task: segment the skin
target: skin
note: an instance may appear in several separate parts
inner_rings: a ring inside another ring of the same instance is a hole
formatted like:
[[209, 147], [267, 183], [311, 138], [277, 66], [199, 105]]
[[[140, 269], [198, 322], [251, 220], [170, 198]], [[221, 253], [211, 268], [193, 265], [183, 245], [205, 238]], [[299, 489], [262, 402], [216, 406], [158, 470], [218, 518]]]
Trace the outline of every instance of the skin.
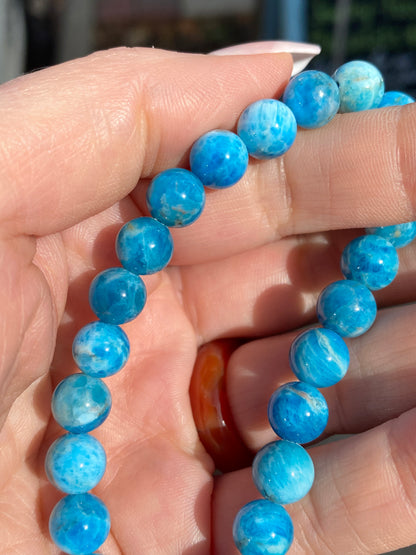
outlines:
[[[212, 478], [213, 463], [199, 442], [190, 407], [188, 388], [197, 346], [216, 337], [241, 336], [251, 340], [235, 352], [229, 364], [228, 395], [240, 435], [253, 450], [274, 438], [264, 419], [268, 397], [279, 384], [292, 379], [286, 358], [296, 328], [313, 322], [316, 297], [324, 285], [339, 277], [339, 256], [347, 241], [361, 232], [350, 229], [416, 220], [416, 105], [338, 116], [322, 130], [300, 132], [291, 150], [282, 159], [252, 164], [243, 180], [230, 190], [209, 193], [203, 216], [189, 228], [174, 231], [175, 253], [171, 268], [145, 279], [150, 297], [143, 313], [125, 328], [133, 349], [125, 370], [107, 380], [115, 402], [107, 422], [94, 433], [106, 448], [109, 463], [105, 476], [95, 491], [106, 503], [112, 515], [112, 531], [100, 554], [136, 554], [233, 555], [231, 524], [238, 507], [257, 496], [248, 469]], [[61, 432], [50, 417], [50, 399], [53, 388], [66, 375], [76, 371], [70, 354], [75, 331], [94, 318], [87, 302], [89, 282], [96, 273], [115, 264], [114, 239], [122, 223], [145, 213], [145, 193], [149, 178], [164, 169], [185, 164], [191, 144], [203, 133], [214, 128], [233, 129], [242, 110], [256, 99], [280, 96], [291, 73], [291, 57], [279, 54], [223, 57], [178, 54], [151, 50], [112, 50], [23, 77], [0, 87], [2, 114], [0, 122], [0, 255], [1, 356], [0, 361], [0, 554], [58, 554], [46, 531], [49, 512], [60, 496], [47, 481], [42, 467], [47, 448]], [[367, 334], [350, 342], [352, 362], [345, 380], [324, 392], [331, 412], [328, 433], [358, 434], [340, 442], [310, 448], [318, 476], [310, 495], [288, 508], [295, 521], [295, 540], [290, 554], [381, 553], [416, 542], [416, 448], [413, 438], [416, 421], [414, 355], [416, 313], [410, 303], [415, 300], [415, 246], [401, 251], [401, 270], [393, 285], [376, 295], [381, 310], [375, 325]]]

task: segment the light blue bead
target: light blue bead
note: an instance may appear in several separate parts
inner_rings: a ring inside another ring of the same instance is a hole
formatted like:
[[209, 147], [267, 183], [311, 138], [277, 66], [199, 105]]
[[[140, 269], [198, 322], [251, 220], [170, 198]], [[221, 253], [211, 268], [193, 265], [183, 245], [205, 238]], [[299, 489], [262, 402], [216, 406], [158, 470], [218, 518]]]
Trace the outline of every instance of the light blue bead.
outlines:
[[246, 108], [240, 117], [237, 130], [239, 135], [247, 147], [249, 154], [253, 157], [259, 159], [267, 159], [276, 157], [284, 154], [291, 146], [296, 138], [297, 128], [296, 120], [292, 111], [282, 102], [272, 99], [264, 99], [253, 103]]
[[389, 91], [384, 94], [378, 107], [379, 108], [393, 106], [406, 105], [415, 102], [413, 97], [405, 93], [397, 91]]
[[108, 536], [110, 529], [110, 516], [107, 508], [101, 500], [92, 494], [86, 493], [85, 494], [69, 495], [60, 500], [54, 508], [51, 514], [49, 522], [49, 528], [52, 539], [61, 550], [71, 555], [83, 555], [87, 553], [92, 553], [102, 545]]
[[67, 433], [56, 440], [50, 447], [47, 453], [45, 461], [45, 469], [48, 478], [53, 485], [65, 493], [72, 494], [85, 493], [95, 487], [101, 479], [105, 471], [106, 465], [106, 455], [104, 449], [99, 441], [95, 438], [87, 434], [77, 434]]
[[146, 300], [146, 289], [143, 280], [138, 276], [122, 268], [110, 268], [97, 275], [93, 280], [90, 287], [89, 296], [90, 306], [99, 319], [106, 323], [115, 324], [122, 324], [132, 320], [143, 310]]
[[195, 221], [201, 214], [205, 204], [205, 193], [203, 185], [198, 177], [189, 171], [181, 168], [174, 168], [165, 171], [157, 175], [150, 184], [146, 196], [146, 200], [149, 211], [152, 216], [167, 226], [172, 227], [183, 227], [189, 225]]
[[124, 268], [133, 273], [143, 275], [152, 274], [161, 270], [168, 265], [173, 253], [173, 240], [169, 229], [163, 224], [153, 218], [141, 217], [130, 221], [123, 226], [119, 232], [116, 241], [116, 253], [120, 261]]
[[376, 315], [377, 309], [375, 300], [370, 290], [363, 285], [355, 281], [349, 280], [340, 280], [332, 283], [322, 291], [318, 299], [317, 306], [317, 312], [318, 318], [323, 326], [332, 330], [344, 337], [356, 337], [366, 332], [373, 325]]
[[291, 518], [285, 509], [281, 506], [264, 499], [250, 502], [241, 508], [234, 521], [233, 530], [234, 542], [242, 555], [282, 555], [286, 554], [290, 547], [293, 540], [293, 526]]
[[318, 128], [328, 123], [335, 115], [338, 112], [340, 104], [339, 89], [334, 80], [328, 75], [320, 71], [312, 70], [302, 72], [291, 79], [284, 92], [283, 101], [292, 111], [296, 119], [298, 125], [304, 128]]
[[372, 227], [366, 229], [366, 233], [371, 234], [378, 235], [385, 238], [388, 241], [396, 248], [401, 248], [411, 243], [416, 236], [416, 222], [411, 222], [388, 226]]
[[344, 64], [337, 69], [333, 75], [334, 81], [338, 84], [340, 91], [340, 113], [361, 111], [378, 107], [384, 94], [384, 80], [379, 70], [372, 64], [365, 61], [352, 61]]
[[72, 351], [74, 359], [80, 369], [85, 373], [91, 376], [98, 377], [106, 377], [114, 374], [124, 367], [128, 359], [130, 351], [130, 346], [128, 338], [124, 331], [118, 326], [97, 321], [90, 323], [80, 329], [73, 341]]
[[278, 440], [264, 446], [257, 454], [254, 460], [252, 469], [254, 482], [262, 496], [275, 503], [284, 505], [298, 501], [306, 495], [312, 486], [314, 478], [314, 466], [311, 458], [305, 449], [296, 443], [283, 440]]
[[329, 387], [339, 382], [347, 372], [350, 360], [348, 348], [341, 336], [329, 329], [323, 328], [315, 328], [304, 331], [296, 337], [291, 346], [289, 355], [290, 365], [292, 370], [298, 379], [317, 387]]
[[61, 381], [54, 391], [52, 398], [52, 413], [58, 424], [68, 431], [74, 433], [86, 433], [96, 428], [102, 424], [107, 417], [110, 411], [112, 403], [110, 391], [104, 382], [98, 378], [92, 377], [82, 373], [71, 375]]
[[325, 399], [321, 393], [315, 387], [303, 382], [289, 382], [278, 388], [271, 396], [268, 406], [268, 416], [271, 427], [278, 436], [283, 439], [301, 444], [311, 442], [320, 436], [324, 430], [328, 421], [328, 407]]
[[365, 235], [354, 239], [347, 245], [343, 251], [341, 258], [341, 268], [342, 272], [346, 278], [360, 282], [371, 290], [378, 290], [384, 288], [392, 282], [397, 274], [399, 266], [399, 259], [395, 247], [384, 238], [377, 235]]

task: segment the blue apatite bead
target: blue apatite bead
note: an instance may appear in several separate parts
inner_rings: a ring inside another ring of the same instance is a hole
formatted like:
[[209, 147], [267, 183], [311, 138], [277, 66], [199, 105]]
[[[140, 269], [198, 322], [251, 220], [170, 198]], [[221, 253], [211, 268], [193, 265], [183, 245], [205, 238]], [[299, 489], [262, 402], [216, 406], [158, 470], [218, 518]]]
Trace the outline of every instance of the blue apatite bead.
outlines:
[[254, 483], [263, 497], [275, 503], [284, 505], [298, 501], [306, 495], [312, 486], [314, 478], [314, 466], [311, 458], [305, 449], [296, 443], [283, 440], [278, 440], [264, 446], [257, 454], [253, 462], [252, 470]]
[[205, 193], [203, 185], [198, 177], [191, 172], [187, 170], [179, 168], [174, 168], [162, 172], [155, 177], [151, 182], [147, 191], [146, 198], [147, 206], [151, 215], [159, 221], [169, 227], [183, 227], [191, 224], [199, 217], [203, 210], [205, 203]]
[[379, 105], [378, 106], [379, 108], [393, 106], [406, 105], [415, 102], [415, 99], [411, 96], [405, 93], [397, 91], [387, 91], [383, 96]]
[[147, 293], [143, 280], [138, 276], [123, 268], [110, 268], [97, 275], [93, 280], [90, 287], [89, 296], [89, 300], [91, 308], [100, 320], [106, 323], [115, 324], [122, 324], [132, 320], [143, 310], [146, 300]]
[[45, 468], [48, 479], [56, 487], [65, 493], [72, 494], [85, 493], [95, 487], [101, 479], [105, 471], [106, 465], [106, 456], [105, 451], [100, 442], [94, 437], [87, 434], [77, 434], [67, 433], [56, 440], [50, 447], [47, 453], [45, 461]]
[[282, 555], [286, 554], [292, 544], [294, 531], [291, 518], [285, 509], [281, 506], [264, 499], [260, 499], [251, 502], [242, 507], [235, 518], [233, 526], [233, 536], [236, 546], [242, 555]]
[[375, 299], [370, 290], [362, 284], [352, 280], [340, 280], [332, 283], [323, 290], [318, 298], [317, 307], [317, 313], [319, 321], [323, 326], [332, 330], [344, 337], [356, 337], [366, 332], [373, 324], [376, 316], [377, 308]]
[[302, 72], [291, 79], [284, 92], [283, 101], [292, 111], [296, 119], [297, 124], [304, 128], [318, 128], [328, 123], [335, 115], [338, 112], [340, 104], [339, 89], [334, 80], [328, 75], [320, 71], [312, 70]]
[[416, 236], [416, 222], [410, 222], [389, 226], [371, 227], [366, 229], [366, 233], [371, 234], [378, 235], [385, 238], [388, 241], [396, 248], [401, 248], [411, 243]]
[[283, 439], [301, 444], [311, 442], [320, 436], [326, 427], [328, 420], [328, 407], [325, 398], [315, 387], [303, 382], [290, 382], [278, 388], [271, 396], [268, 406], [268, 417], [271, 427], [278, 436]]
[[365, 235], [354, 239], [347, 245], [343, 251], [341, 258], [341, 268], [342, 272], [347, 279], [358, 281], [367, 287], [372, 290], [378, 290], [384, 288], [392, 282], [397, 274], [399, 266], [399, 260], [397, 252], [394, 246], [384, 238], [377, 235]]
[[218, 189], [226, 188], [231, 186], [238, 182], [243, 176], [247, 168], [248, 162], [248, 154], [246, 146], [239, 136], [229, 131], [221, 130], [214, 130], [205, 134], [196, 141], [192, 147], [190, 154], [190, 167], [192, 172], [196, 174], [204, 185], [211, 188]]
[[72, 351], [74, 359], [80, 369], [85, 373], [91, 376], [98, 377], [105, 377], [110, 376], [121, 370], [128, 360], [130, 350], [130, 346], [128, 338], [124, 331], [118, 326], [97, 321], [90, 323], [80, 329], [73, 341]]
[[86, 433], [96, 428], [102, 424], [108, 416], [111, 409], [112, 402], [110, 390], [103, 381], [97, 378], [81, 373], [71, 375], [61, 381], [54, 391], [51, 403], [52, 413], [58, 424], [68, 431], [74, 433]]
[[329, 329], [323, 328], [315, 328], [304, 331], [296, 337], [291, 346], [289, 356], [290, 365], [292, 370], [298, 379], [319, 388], [328, 387], [338, 383], [344, 376], [347, 372], [350, 360], [349, 350], [345, 342], [341, 336]]
[[292, 145], [296, 137], [297, 129], [296, 119], [292, 111], [282, 102], [272, 99], [264, 99], [253, 103], [247, 107], [239, 118], [237, 130], [238, 134], [246, 145], [249, 153], [253, 157], [259, 159], [267, 159], [276, 157], [284, 154]]
[[73, 495], [66, 496], [60, 500], [54, 508], [50, 516], [49, 523], [49, 528], [52, 539], [61, 550], [71, 555], [82, 555], [93, 552], [97, 549], [105, 542], [110, 530], [110, 517], [108, 509], [100, 499], [89, 493]]
[[384, 81], [381, 73], [374, 65], [368, 62], [359, 60], [345, 63], [336, 70], [332, 77], [339, 87], [340, 93], [340, 113], [361, 111], [378, 107], [384, 94]]
[[152, 274], [161, 270], [168, 265], [173, 253], [173, 240], [169, 229], [163, 224], [153, 218], [146, 217], [142, 217], [130, 221], [123, 226], [119, 232], [116, 241], [116, 253], [123, 267], [132, 273], [144, 275]]

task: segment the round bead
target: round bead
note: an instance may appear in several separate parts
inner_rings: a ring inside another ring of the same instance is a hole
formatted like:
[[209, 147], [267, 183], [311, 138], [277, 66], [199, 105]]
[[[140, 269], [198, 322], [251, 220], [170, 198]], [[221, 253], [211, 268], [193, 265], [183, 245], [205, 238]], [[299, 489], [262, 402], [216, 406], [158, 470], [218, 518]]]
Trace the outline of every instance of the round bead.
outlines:
[[340, 104], [339, 89], [336, 83], [330, 76], [320, 71], [310, 70], [302, 72], [291, 79], [284, 92], [283, 101], [292, 111], [296, 119], [298, 125], [305, 128], [318, 128], [328, 123], [335, 115], [338, 112]]
[[139, 274], [143, 275], [152, 274], [161, 270], [168, 265], [173, 253], [173, 240], [169, 229], [163, 224], [153, 218], [146, 217], [142, 217], [130, 221], [123, 226], [119, 232], [116, 241], [116, 253], [121, 263], [125, 269], [135, 274]]
[[205, 204], [205, 193], [203, 185], [198, 177], [189, 171], [181, 168], [174, 168], [165, 171], [157, 175], [151, 182], [147, 191], [146, 198], [147, 206], [151, 215], [159, 221], [170, 227], [183, 227], [189, 225], [195, 221], [201, 214]]
[[102, 380], [81, 373], [71, 375], [60, 382], [53, 393], [51, 405], [53, 415], [58, 424], [68, 431], [74, 433], [86, 433], [96, 428], [104, 422], [110, 411], [112, 403], [110, 390]]
[[51, 536], [56, 545], [63, 551], [71, 555], [82, 555], [88, 553], [92, 553], [102, 545], [108, 536], [110, 529], [110, 518], [109, 511], [101, 500], [92, 494], [84, 493], [86, 494], [69, 495], [60, 500], [54, 508], [51, 514], [49, 522], [49, 528]]
[[291, 146], [295, 139], [297, 131], [297, 126], [295, 117], [292, 111], [282, 102], [272, 99], [264, 99], [253, 103], [246, 108], [240, 117], [238, 124], [237, 132], [247, 147], [249, 154], [253, 157], [259, 159], [267, 159], [276, 157], [285, 153]]
[[68, 433], [57, 439], [50, 447], [47, 453], [45, 461], [45, 469], [49, 481], [62, 491], [69, 494], [74, 494], [85, 493], [95, 487], [101, 479], [105, 471], [106, 465], [106, 455], [104, 449], [99, 441], [95, 438], [87, 434], [76, 434]]
[[303, 381], [316, 387], [329, 387], [339, 382], [347, 372], [350, 360], [348, 348], [341, 336], [329, 329], [323, 328], [314, 328], [305, 331], [296, 337], [291, 346], [289, 355], [290, 365], [292, 370], [298, 379]]
[[130, 351], [130, 346], [128, 338], [124, 331], [118, 326], [97, 321], [88, 324], [79, 330], [73, 341], [72, 351], [74, 359], [80, 369], [85, 373], [91, 376], [98, 377], [105, 377], [113, 375], [121, 369], [126, 364]]
[[375, 300], [370, 290], [363, 285], [355, 281], [349, 280], [342, 280], [333, 283], [326, 287], [321, 293], [318, 299], [317, 306], [317, 311], [318, 319], [324, 327], [331, 329], [342, 336], [351, 337], [356, 337], [366, 332], [374, 322], [376, 315], [377, 309]]
[[146, 300], [146, 289], [143, 280], [138, 276], [122, 268], [110, 268], [97, 275], [93, 280], [90, 287], [89, 300], [92, 309], [99, 319], [106, 323], [115, 324], [122, 324], [132, 320], [141, 312], [144, 307]]
[[250, 502], [240, 509], [234, 521], [233, 528], [233, 532], [234, 542], [242, 555], [282, 555], [286, 554], [290, 547], [293, 540], [293, 526], [291, 518], [285, 509], [281, 506], [264, 499], [261, 499]]
[[214, 130], [205, 134], [196, 141], [193, 146], [190, 153], [190, 166], [192, 171], [197, 175], [204, 185], [211, 188], [220, 189], [231, 186], [238, 182], [243, 176], [247, 168], [248, 162], [248, 154], [246, 146], [239, 136], [229, 131], [221, 130]]
[[344, 64], [337, 69], [333, 75], [334, 81], [338, 84], [340, 91], [340, 113], [366, 110], [378, 107], [384, 94], [384, 80], [379, 70], [372, 64], [365, 61], [352, 61]]
[[296, 443], [283, 440], [278, 440], [263, 447], [257, 454], [254, 460], [252, 469], [254, 482], [263, 497], [275, 503], [282, 504], [288, 504], [298, 501], [306, 495], [312, 486], [314, 478], [314, 466], [311, 458], [305, 449]]
[[328, 407], [325, 399], [321, 393], [315, 387], [303, 382], [291, 382], [283, 385], [274, 392], [271, 397], [268, 406], [268, 416], [271, 427], [280, 438], [297, 443], [307, 443], [313, 441], [321, 435], [325, 428], [328, 421]]
[[371, 227], [366, 229], [366, 233], [371, 234], [378, 235], [385, 238], [388, 241], [396, 248], [401, 248], [412, 242], [416, 236], [416, 222], [410, 222], [389, 226]]
[[389, 91], [384, 94], [378, 107], [380, 108], [384, 107], [393, 106], [406, 105], [415, 102], [413, 97], [405, 93], [397, 91]]
[[377, 235], [365, 235], [354, 239], [345, 247], [341, 257], [341, 268], [342, 272], [346, 278], [360, 282], [371, 290], [378, 290], [384, 288], [392, 282], [397, 274], [399, 266], [399, 259], [395, 247], [384, 238]]

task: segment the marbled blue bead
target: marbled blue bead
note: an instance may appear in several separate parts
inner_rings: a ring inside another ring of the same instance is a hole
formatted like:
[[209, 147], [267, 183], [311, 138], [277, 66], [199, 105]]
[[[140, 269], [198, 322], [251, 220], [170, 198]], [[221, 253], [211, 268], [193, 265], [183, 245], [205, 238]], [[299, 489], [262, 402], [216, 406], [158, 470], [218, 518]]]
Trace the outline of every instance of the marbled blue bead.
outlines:
[[126, 364], [130, 351], [130, 346], [128, 338], [124, 331], [118, 326], [98, 321], [90, 323], [79, 330], [73, 341], [72, 351], [74, 359], [80, 369], [85, 373], [91, 376], [98, 377], [105, 377], [113, 375], [121, 369]]
[[98, 274], [93, 280], [90, 287], [89, 296], [89, 300], [91, 308], [100, 320], [106, 323], [115, 324], [122, 324], [132, 320], [143, 310], [146, 300], [146, 289], [143, 280], [138, 276], [123, 268], [110, 268]]
[[170, 232], [168, 228], [157, 220], [153, 218], [145, 217], [141, 217], [130, 221], [123, 226], [117, 235], [116, 244], [116, 253], [123, 267], [134, 274], [139, 274], [143, 275], [152, 274], [161, 270], [168, 265], [173, 253], [173, 240]]
[[301, 444], [311, 442], [320, 436], [324, 430], [328, 421], [328, 407], [325, 398], [315, 387], [303, 382], [289, 382], [278, 388], [271, 396], [268, 406], [268, 416], [271, 427], [278, 436], [283, 439]]
[[405, 93], [397, 91], [389, 91], [384, 94], [378, 107], [379, 108], [393, 106], [406, 105], [415, 102], [413, 97]]
[[106, 455], [104, 449], [98, 440], [88, 434], [77, 434], [67, 433], [56, 440], [50, 447], [47, 453], [45, 461], [45, 468], [48, 478], [52, 484], [65, 493], [72, 494], [85, 493], [95, 487], [101, 479], [105, 471], [106, 465]]
[[374, 322], [376, 316], [377, 308], [374, 297], [369, 289], [363, 285], [353, 280], [341, 280], [332, 283], [325, 288], [321, 293], [318, 299], [317, 306], [317, 312], [318, 318], [323, 326], [332, 330], [344, 337], [356, 337], [366, 332]]
[[292, 111], [296, 119], [298, 125], [304, 128], [318, 128], [328, 123], [335, 115], [338, 112], [340, 104], [339, 89], [334, 80], [328, 75], [320, 71], [312, 70], [302, 72], [291, 79], [284, 92], [283, 101]]
[[205, 203], [205, 193], [203, 185], [198, 177], [191, 172], [187, 170], [179, 168], [173, 168], [162, 172], [155, 177], [151, 182], [148, 188], [146, 196], [147, 206], [151, 215], [159, 221], [170, 227], [183, 227], [191, 224], [199, 217], [203, 210]]
[[278, 440], [264, 446], [257, 454], [254, 460], [252, 469], [254, 482], [261, 495], [273, 502], [284, 505], [298, 501], [306, 495], [312, 486], [314, 478], [314, 466], [311, 458], [305, 449], [296, 443], [283, 440]]
[[291, 518], [285, 509], [281, 506], [264, 499], [260, 499], [251, 502], [242, 507], [235, 518], [233, 526], [233, 537], [236, 545], [242, 555], [282, 555], [286, 554], [290, 547], [293, 540], [293, 526]]
[[416, 222], [411, 222], [388, 226], [372, 227], [366, 229], [366, 233], [376, 235], [383, 237], [388, 241], [396, 248], [401, 248], [412, 242], [416, 236]]
[[340, 335], [329, 329], [323, 328], [315, 328], [304, 331], [296, 337], [291, 346], [289, 356], [290, 365], [292, 370], [298, 379], [317, 387], [329, 387], [339, 382], [347, 372], [350, 360], [349, 351], [345, 342]]
[[50, 516], [49, 523], [49, 528], [52, 539], [61, 550], [71, 555], [83, 555], [87, 553], [92, 553], [102, 545], [108, 536], [110, 529], [110, 517], [108, 509], [100, 499], [89, 493], [73, 495], [66, 496], [60, 500], [54, 508]]
[[352, 61], [344, 64], [338, 68], [332, 76], [334, 80], [338, 85], [340, 90], [340, 113], [366, 110], [378, 107], [384, 94], [384, 80], [379, 70], [372, 64], [365, 61]]
[[399, 266], [399, 259], [395, 247], [384, 238], [377, 235], [365, 235], [354, 239], [344, 248], [341, 258], [341, 268], [342, 272], [346, 278], [360, 282], [371, 290], [378, 290], [384, 288], [392, 282], [397, 274]]
[[249, 154], [253, 157], [259, 159], [267, 159], [276, 157], [285, 153], [291, 146], [296, 138], [297, 128], [296, 120], [292, 111], [282, 102], [272, 99], [264, 99], [253, 103], [247, 107], [239, 118], [237, 132], [247, 147]]
[[112, 403], [111, 394], [109, 389], [103, 381], [97, 378], [82, 373], [70, 375], [60, 382], [53, 393], [51, 405], [53, 415], [58, 424], [68, 431], [74, 433], [86, 433], [96, 428], [102, 424], [107, 417], [110, 411]]
[[196, 174], [204, 185], [211, 188], [220, 189], [232, 186], [242, 178], [247, 168], [248, 162], [248, 154], [246, 146], [239, 136], [229, 131], [221, 130], [214, 130], [205, 134], [196, 141], [192, 147], [190, 154], [190, 165], [192, 172]]

